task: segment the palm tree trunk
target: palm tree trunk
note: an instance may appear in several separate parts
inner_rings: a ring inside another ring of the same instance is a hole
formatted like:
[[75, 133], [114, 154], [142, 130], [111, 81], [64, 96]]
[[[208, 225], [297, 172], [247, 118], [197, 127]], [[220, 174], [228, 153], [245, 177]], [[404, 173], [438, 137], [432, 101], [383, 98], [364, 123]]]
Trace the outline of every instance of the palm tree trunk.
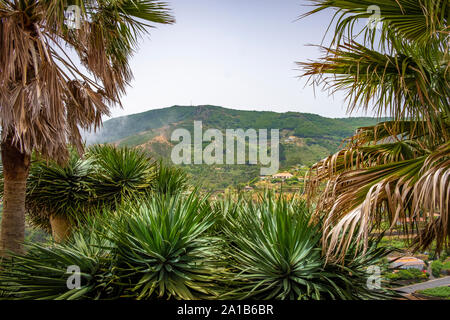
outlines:
[[29, 171], [30, 161], [30, 155], [21, 152], [17, 147], [12, 144], [12, 140], [10, 137], [1, 143], [1, 151], [3, 167], [4, 181], [3, 208], [3, 212], [1, 221], [0, 238], [0, 256], [7, 256], [9, 251], [19, 253], [23, 253], [23, 243], [25, 235], [25, 207], [26, 183]]

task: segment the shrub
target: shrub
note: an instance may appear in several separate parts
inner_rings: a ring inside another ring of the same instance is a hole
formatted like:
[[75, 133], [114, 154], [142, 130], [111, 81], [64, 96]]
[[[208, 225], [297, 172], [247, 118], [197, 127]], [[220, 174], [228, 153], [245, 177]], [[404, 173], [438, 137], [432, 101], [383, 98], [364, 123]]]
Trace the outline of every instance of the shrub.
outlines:
[[[155, 164], [142, 149], [120, 148], [110, 145], [96, 145], [89, 148], [83, 160], [75, 151], [71, 150], [69, 160], [66, 164], [62, 165], [52, 160], [44, 160], [34, 156], [27, 182], [27, 190], [26, 201], [27, 217], [32, 225], [51, 233], [50, 216], [62, 216], [67, 219], [73, 224], [79, 219], [96, 212], [99, 208], [108, 207], [112, 208], [125, 199], [128, 201], [134, 197], [139, 197], [150, 191], [155, 175]], [[0, 182], [0, 195], [1, 197], [3, 183]], [[0, 169], [0, 180], [3, 179]]]
[[366, 271], [366, 266], [378, 264], [388, 254], [382, 249], [371, 246], [365, 257], [361, 255], [355, 257], [352, 247], [343, 264], [326, 262], [322, 255], [320, 226], [312, 223], [307, 207], [303, 201], [294, 199], [290, 201], [267, 195], [258, 202], [248, 201], [237, 208], [239, 212], [236, 220], [229, 220], [225, 227], [226, 243], [224, 254], [228, 260], [230, 273], [228, 277], [229, 292], [225, 293], [223, 297], [239, 299], [355, 299], [381, 297], [380, 292], [368, 290], [367, 283], [369, 275]]
[[[206, 235], [214, 221], [213, 212], [205, 198], [197, 198], [194, 193], [188, 196], [172, 196], [158, 195], [144, 200], [139, 204], [131, 202], [121, 206], [115, 211], [106, 211], [87, 218], [84, 226], [76, 230], [70, 238], [63, 243], [48, 247], [32, 244], [25, 255], [13, 254], [11, 259], [5, 261], [0, 271], [0, 291], [4, 290], [8, 298], [17, 299], [112, 299], [116, 298], [147, 299], [190, 299], [209, 298], [215, 296], [215, 280], [220, 269], [215, 259], [217, 252], [217, 239]], [[66, 283], [68, 278], [67, 269], [71, 264], [81, 268], [81, 290], [68, 290]]]
[[118, 285], [123, 288], [125, 296], [138, 299], [163, 298], [190, 299], [207, 298], [214, 295], [214, 279], [218, 270], [215, 267], [214, 255], [216, 251], [216, 240], [208, 236], [207, 232], [214, 222], [212, 210], [205, 198], [198, 198], [192, 193], [188, 198], [181, 195], [171, 196], [164, 195], [156, 196], [138, 205], [125, 206], [119, 210], [120, 214], [108, 228], [111, 230], [111, 240], [114, 244], [114, 250], [117, 260]]
[[50, 215], [63, 215], [71, 218], [67, 213], [76, 211], [85, 212], [89, 210], [89, 206], [92, 205], [93, 193], [90, 182], [90, 177], [92, 170], [88, 163], [79, 157], [76, 152], [71, 151], [69, 161], [63, 166], [52, 160], [47, 161], [42, 159], [35, 158], [31, 167], [27, 183], [26, 207], [27, 211], [27, 216], [31, 225], [49, 232], [51, 231], [50, 220]]
[[444, 261], [441, 271], [441, 273], [444, 274], [450, 275], [450, 261], [446, 261], [445, 263]]
[[441, 276], [441, 272], [444, 265], [440, 260], [436, 260], [431, 263], [431, 265], [432, 273], [434, 277], [439, 277]]
[[418, 280], [422, 279], [424, 280], [428, 279], [429, 275], [428, 273], [417, 269], [401, 269], [394, 273], [388, 273], [384, 276], [388, 279], [392, 281], [405, 280]]
[[155, 178], [152, 185], [153, 190], [158, 193], [171, 195], [183, 192], [187, 190], [188, 186], [188, 178], [187, 174], [182, 170], [184, 169], [168, 166], [160, 162], [157, 169]]
[[[189, 195], [171, 195], [155, 194], [142, 200], [123, 203], [114, 210], [105, 209], [87, 217], [65, 242], [49, 246], [33, 244], [25, 255], [13, 254], [10, 259], [4, 261], [0, 273], [0, 290], [7, 298], [18, 299], [171, 299], [245, 298], [262, 299], [368, 299], [390, 297], [390, 290], [370, 290], [367, 285], [370, 275], [366, 267], [382, 263], [389, 251], [378, 247], [378, 243], [370, 243], [365, 255], [356, 254], [356, 243], [352, 244], [342, 262], [325, 261], [322, 255], [321, 236], [321, 226], [311, 220], [306, 203], [296, 198], [289, 200], [278, 198], [269, 193], [257, 201], [242, 197], [212, 205], [205, 197], [199, 198], [196, 190]], [[66, 285], [68, 277], [67, 268], [70, 264], [80, 266], [81, 290], [69, 290]]]
[[[55, 244], [51, 247], [35, 244], [28, 246], [27, 253], [23, 255], [13, 254], [10, 259], [4, 260], [0, 269], [0, 291], [3, 291], [4, 298], [11, 299], [22, 299], [26, 300], [33, 299], [65, 299], [69, 300], [82, 299], [93, 299], [108, 298], [118, 295], [108, 284], [112, 279], [111, 269], [113, 260], [109, 248], [108, 241], [96, 232], [86, 232], [75, 233], [69, 240], [62, 244]], [[67, 282], [70, 275], [67, 272], [69, 266], [79, 266], [81, 271], [81, 288], [68, 289]]]
[[450, 286], [443, 286], [441, 287], [431, 288], [419, 291], [418, 292], [425, 295], [429, 296], [442, 298], [446, 299], [450, 299]]
[[130, 200], [130, 198], [137, 197], [150, 191], [152, 183], [155, 178], [155, 164], [149, 156], [141, 149], [124, 147], [118, 148], [112, 145], [96, 145], [89, 148], [86, 155], [93, 170], [91, 182], [97, 200], [104, 205], [109, 205], [123, 202], [124, 199]]

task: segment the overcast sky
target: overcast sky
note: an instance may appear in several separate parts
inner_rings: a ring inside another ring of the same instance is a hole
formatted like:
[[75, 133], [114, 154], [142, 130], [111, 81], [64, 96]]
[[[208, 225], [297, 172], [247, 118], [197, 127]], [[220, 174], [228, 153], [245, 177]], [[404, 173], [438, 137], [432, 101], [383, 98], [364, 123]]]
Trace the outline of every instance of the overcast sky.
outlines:
[[197, 105], [212, 104], [235, 109], [308, 112], [330, 117], [345, 117], [346, 111], [342, 94], [338, 94], [333, 97], [310, 86], [305, 87], [306, 79], [298, 79], [300, 73], [294, 61], [305, 61], [319, 57], [320, 53], [317, 48], [306, 46], [310, 44], [320, 44], [334, 11], [323, 13], [297, 21], [298, 16], [309, 10], [306, 0], [167, 0], [170, 4], [177, 21], [175, 25], [161, 26], [152, 30], [150, 36], [143, 39], [139, 50], [131, 62], [135, 78], [123, 99], [124, 109], [114, 108], [113, 117], [177, 105]]

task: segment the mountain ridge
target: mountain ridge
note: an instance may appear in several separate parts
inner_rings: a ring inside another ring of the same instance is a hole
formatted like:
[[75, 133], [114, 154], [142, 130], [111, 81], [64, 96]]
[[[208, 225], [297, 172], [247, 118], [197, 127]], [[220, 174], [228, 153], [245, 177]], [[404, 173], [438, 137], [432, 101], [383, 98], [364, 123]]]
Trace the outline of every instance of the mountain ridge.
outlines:
[[[345, 138], [351, 136], [358, 127], [374, 125], [380, 119], [365, 117], [341, 118], [328, 118], [309, 113], [289, 112], [279, 113], [271, 111], [256, 111], [229, 109], [217, 106], [202, 105], [204, 106], [175, 106], [167, 108], [155, 109], [141, 113], [114, 118], [104, 122], [103, 128], [95, 135], [90, 137], [88, 144], [99, 143], [111, 143], [118, 146], [139, 147], [145, 150], [153, 158], [171, 162], [171, 152], [174, 146], [170, 139], [172, 131], [179, 128], [187, 129], [192, 135], [194, 121], [202, 121], [203, 130], [214, 128], [223, 132], [227, 129], [280, 129], [280, 170], [300, 165], [308, 166], [321, 159], [336, 152]], [[231, 185], [236, 186], [258, 178], [260, 166], [250, 165], [204, 165], [187, 165], [183, 166], [192, 177], [194, 182], [200, 184], [211, 190], [218, 190], [226, 188]], [[205, 142], [204, 147], [209, 143]]]
[[[291, 123], [298, 120], [297, 128], [308, 123], [325, 122], [325, 128], [329, 129], [334, 125], [353, 122], [357, 125], [350, 127], [355, 128], [359, 126], [370, 125], [376, 122], [377, 118], [365, 117], [330, 118], [310, 113], [292, 112], [294, 111], [285, 112], [242, 110], [226, 108], [219, 106], [210, 105], [188, 106], [175, 105], [171, 107], [148, 110], [140, 113], [122, 116], [110, 119], [104, 122], [103, 127], [96, 133], [87, 133], [86, 135], [88, 144], [112, 142], [146, 131], [159, 128], [165, 125], [172, 124], [189, 120], [202, 120], [206, 122], [207, 126], [212, 127], [213, 124], [217, 124], [218, 129], [226, 128], [235, 129], [239, 128], [246, 129], [252, 128], [259, 129], [266, 128], [268, 129], [275, 128], [273, 124], [274, 120], [280, 124], [280, 130], [285, 129], [282, 123]], [[213, 111], [221, 115], [227, 115], [232, 118], [240, 116], [246, 119], [242, 121], [232, 121], [227, 123], [232, 126], [226, 127], [218, 121], [209, 121]], [[340, 132], [321, 130], [321, 132], [316, 132], [317, 136], [338, 134], [337, 136], [344, 137], [350, 135], [352, 132], [348, 130]], [[255, 124], [254, 119], [248, 122], [248, 117], [256, 116], [257, 119], [265, 118], [269, 121]], [[297, 133], [299, 137], [306, 137], [308, 134], [298, 129]], [[289, 129], [296, 130], [290, 125]]]

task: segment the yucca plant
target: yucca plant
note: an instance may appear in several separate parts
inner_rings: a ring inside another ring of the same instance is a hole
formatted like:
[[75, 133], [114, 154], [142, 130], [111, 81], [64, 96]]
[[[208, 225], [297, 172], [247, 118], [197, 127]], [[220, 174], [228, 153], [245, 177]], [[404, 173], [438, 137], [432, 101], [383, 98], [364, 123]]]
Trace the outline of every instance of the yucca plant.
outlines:
[[229, 261], [228, 287], [224, 297], [242, 299], [315, 299], [370, 299], [386, 297], [387, 291], [371, 291], [367, 286], [367, 282], [370, 275], [365, 271], [368, 266], [377, 264], [390, 252], [385, 249], [372, 247], [364, 257], [359, 256], [351, 263], [346, 261], [342, 264], [326, 263], [326, 259], [322, 256], [320, 225], [315, 224], [312, 220], [305, 201], [298, 199], [288, 201], [282, 197], [277, 198], [269, 192], [258, 202], [248, 201], [238, 208], [239, 214], [237, 219], [229, 220], [225, 230], [227, 246], [224, 253]]
[[[71, 149], [68, 162], [63, 165], [58, 164], [55, 160], [45, 160], [36, 155], [34, 155], [27, 182], [26, 199], [26, 206], [27, 219], [31, 226], [36, 227], [53, 234], [54, 238], [59, 241], [67, 236], [72, 222], [72, 213], [78, 212], [78, 214], [88, 213], [94, 197], [91, 186], [92, 182], [91, 179], [92, 169], [88, 162], [82, 159], [77, 152]], [[0, 195], [3, 195], [3, 173], [1, 169], [0, 176]]]
[[33, 161], [27, 183], [27, 194], [26, 201], [27, 217], [32, 226], [40, 228], [53, 234], [55, 240], [60, 241], [65, 239], [69, 234], [72, 227], [84, 217], [94, 214], [100, 209], [106, 207], [113, 208], [124, 200], [131, 201], [136, 198], [151, 192], [155, 175], [155, 163], [140, 149], [121, 148], [109, 145], [91, 146], [83, 159], [72, 149], [68, 163], [61, 165], [54, 161], [48, 161], [37, 158]]
[[[323, 244], [329, 258], [343, 259], [346, 249], [355, 238], [363, 244], [362, 249], [367, 248], [371, 230], [375, 228], [385, 232], [381, 224], [386, 221], [391, 227], [402, 221], [406, 235], [413, 235], [414, 250], [429, 248], [435, 240], [437, 253], [448, 246], [450, 239], [449, 208], [450, 192], [450, 121], [449, 116], [450, 98], [449, 72], [450, 63], [448, 35], [449, 2], [439, 0], [377, 0], [373, 1], [345, 0], [313, 0], [314, 9], [305, 16], [330, 8], [335, 9], [337, 21], [332, 43], [323, 49], [325, 53], [322, 60], [299, 64], [305, 71], [304, 75], [312, 77], [313, 84], [323, 84], [325, 88], [333, 91], [342, 90], [346, 92], [349, 105], [348, 111], [372, 109], [378, 116], [387, 116], [391, 119], [370, 127], [362, 128], [350, 139], [344, 149], [313, 166], [307, 186], [310, 197], [318, 196], [317, 214], [324, 218]], [[379, 8], [378, 25], [368, 23], [360, 29], [355, 28], [374, 18], [370, 8]]]
[[155, 175], [155, 163], [142, 149], [125, 147], [118, 147], [111, 145], [96, 145], [89, 148], [86, 155], [90, 161], [93, 168], [93, 186], [97, 199], [107, 204], [121, 203], [125, 198], [130, 200], [130, 197], [141, 195], [150, 191]]
[[217, 240], [208, 235], [208, 229], [214, 224], [214, 217], [210, 206], [205, 197], [199, 199], [193, 192], [189, 196], [177, 195], [173, 196], [165, 195], [157, 195], [147, 199], [138, 204], [129, 204], [119, 209], [117, 217], [107, 226], [111, 231], [110, 241], [114, 243], [114, 251], [117, 258], [117, 273], [120, 278], [119, 285], [123, 287], [125, 297], [140, 299], [192, 299], [207, 298], [215, 296], [214, 285], [214, 280], [218, 271], [215, 267], [215, 256], [217, 249]]
[[167, 165], [161, 161], [160, 161], [157, 168], [155, 178], [153, 182], [153, 190], [157, 193], [170, 195], [185, 192], [188, 188], [188, 177], [186, 173], [183, 169]]
[[92, 169], [88, 162], [80, 158], [76, 152], [72, 151], [68, 162], [63, 166], [53, 161], [48, 161], [40, 159], [36, 159], [31, 166], [27, 184], [27, 190], [26, 203], [27, 217], [31, 225], [53, 233], [54, 238], [59, 241], [65, 238], [68, 234], [72, 220], [71, 213], [78, 212], [81, 214], [89, 211], [89, 206], [92, 202], [93, 196], [90, 177], [92, 173]]
[[[113, 279], [112, 268], [114, 264], [113, 256], [111, 255], [110, 244], [106, 238], [102, 236], [101, 225], [96, 228], [89, 228], [76, 232], [64, 243], [47, 246], [39, 244], [28, 244], [26, 254], [17, 254], [11, 253], [10, 257], [3, 259], [0, 270], [0, 291], [3, 291], [3, 298], [8, 299], [28, 300], [32, 299], [41, 300], [65, 300], [88, 299], [108, 299], [116, 297], [119, 293], [110, 283]], [[71, 280], [70, 276], [80, 276], [80, 287], [69, 287], [68, 283], [73, 285], [77, 283]], [[78, 269], [70, 269], [74, 267], [80, 268], [80, 272], [76, 273]]]
[[[217, 296], [216, 290], [218, 275], [221, 271], [218, 259], [218, 240], [207, 233], [215, 221], [212, 209], [206, 197], [200, 198], [194, 193], [187, 195], [155, 195], [151, 197], [144, 197], [139, 203], [132, 201], [124, 203], [113, 211], [105, 209], [85, 218], [64, 243], [47, 246], [32, 243], [27, 249], [27, 254], [13, 254], [3, 261], [0, 270], [0, 290], [9, 299], [148, 299], [189, 299], [212, 298]], [[68, 289], [67, 281], [71, 275], [66, 272], [70, 266], [80, 267], [81, 287], [77, 289]]]

